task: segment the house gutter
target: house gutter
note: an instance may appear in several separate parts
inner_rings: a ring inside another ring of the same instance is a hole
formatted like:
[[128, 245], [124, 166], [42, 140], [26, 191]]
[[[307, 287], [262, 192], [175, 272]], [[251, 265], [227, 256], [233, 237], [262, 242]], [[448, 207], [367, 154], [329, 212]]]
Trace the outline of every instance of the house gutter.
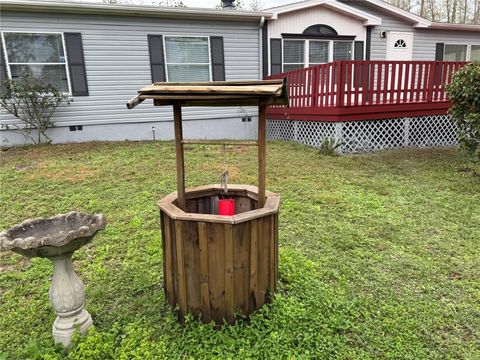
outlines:
[[480, 32], [480, 25], [468, 24], [446, 23], [437, 23], [433, 22], [429, 27], [429, 29], [447, 30], [451, 30], [468, 31]]
[[190, 8], [166, 7], [147, 5], [114, 4], [92, 3], [88, 3], [76, 1], [51, 1], [39, 0], [35, 1], [29, 0], [1, 0], [1, 9], [3, 11], [44, 12], [87, 14], [150, 17], [163, 17], [189, 19], [227, 20], [244, 21], [256, 21], [262, 18], [269, 18], [273, 15], [267, 12], [235, 11], [220, 9]]
[[263, 70], [263, 56], [264, 58], [263, 49], [263, 29], [265, 21], [265, 17], [263, 15], [260, 20], [259, 27], [259, 31], [258, 35], [259, 39], [259, 46], [258, 44], [259, 52], [259, 76], [262, 80], [264, 71]]

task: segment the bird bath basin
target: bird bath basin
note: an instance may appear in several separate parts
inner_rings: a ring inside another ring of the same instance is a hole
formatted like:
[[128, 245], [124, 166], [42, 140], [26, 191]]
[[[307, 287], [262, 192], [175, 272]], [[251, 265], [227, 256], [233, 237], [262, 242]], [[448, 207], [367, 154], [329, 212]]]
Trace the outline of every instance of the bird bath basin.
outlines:
[[92, 240], [98, 230], [105, 229], [106, 221], [102, 214], [91, 215], [83, 212], [71, 212], [67, 214], [62, 214], [48, 218], [29, 219], [0, 234], [0, 251], [12, 251], [27, 257], [38, 257], [47, 258], [53, 263], [54, 269], [52, 281], [49, 294], [52, 305], [57, 315], [52, 332], [56, 343], [61, 343], [66, 346], [70, 344], [71, 338], [77, 327], [83, 335], [92, 323], [91, 315], [84, 309], [85, 292], [83, 283], [74, 272], [72, 261], [72, 256], [75, 251]]

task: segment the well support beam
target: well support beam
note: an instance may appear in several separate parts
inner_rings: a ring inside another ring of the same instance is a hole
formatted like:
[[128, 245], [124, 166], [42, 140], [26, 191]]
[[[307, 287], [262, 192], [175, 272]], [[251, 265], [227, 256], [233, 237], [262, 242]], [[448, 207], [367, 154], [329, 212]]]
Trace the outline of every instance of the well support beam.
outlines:
[[173, 108], [174, 118], [175, 145], [176, 153], [176, 159], [177, 181], [178, 205], [179, 208], [184, 211], [186, 210], [185, 189], [184, 157], [183, 140], [182, 120], [181, 103], [179, 102], [174, 104]]
[[258, 189], [259, 189], [258, 196], [258, 207], [261, 208], [265, 205], [266, 169], [266, 105], [259, 105], [258, 130]]

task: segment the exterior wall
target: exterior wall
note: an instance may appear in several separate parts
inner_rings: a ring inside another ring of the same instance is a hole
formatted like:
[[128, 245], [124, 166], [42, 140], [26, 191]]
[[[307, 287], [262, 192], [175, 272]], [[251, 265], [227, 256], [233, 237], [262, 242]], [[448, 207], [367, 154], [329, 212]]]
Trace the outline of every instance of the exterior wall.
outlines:
[[[146, 102], [131, 111], [126, 108], [126, 102], [135, 95], [138, 89], [151, 83], [150, 65], [147, 38], [147, 34], [210, 36], [224, 36], [224, 43], [226, 80], [260, 79], [259, 26], [257, 22], [208, 21], [94, 15], [84, 14], [65, 14], [13, 12], [1, 11], [1, 31], [49, 32], [81, 32], [82, 36], [87, 75], [90, 95], [85, 97], [74, 97], [71, 106], [58, 109], [54, 119], [58, 128], [51, 132], [55, 142], [112, 139], [141, 139], [143, 131], [136, 132], [133, 124], [148, 123], [146, 139], [151, 139], [151, 125], [171, 121], [173, 116], [171, 107], [154, 108], [152, 104]], [[227, 130], [222, 129], [222, 138], [241, 138], [247, 132], [250, 138], [254, 132], [245, 130], [245, 126], [255, 127], [254, 122], [243, 123], [241, 117], [247, 115], [256, 115], [256, 108], [184, 108], [184, 120], [195, 121], [195, 133], [190, 135], [196, 138], [218, 137], [218, 129], [225, 125], [221, 120], [228, 120], [232, 127]], [[19, 138], [10, 132], [0, 131], [1, 144], [6, 145], [17, 143]], [[157, 131], [157, 138], [174, 138], [170, 127], [163, 124], [157, 128], [169, 129], [165, 132]], [[69, 132], [68, 125], [84, 125], [83, 132]], [[16, 121], [11, 115], [2, 113], [2, 122], [6, 123]], [[213, 120], [218, 127], [213, 127], [207, 124], [206, 120]], [[108, 137], [104, 137], [104, 130], [110, 133]], [[94, 125], [91, 129], [87, 131], [88, 126]]]
[[[172, 140], [174, 132], [173, 121], [154, 121], [143, 123], [133, 123], [113, 124], [93, 125], [83, 126], [83, 131], [70, 131], [69, 127], [62, 126], [49, 129], [49, 135], [52, 139], [54, 143], [66, 143], [94, 141], [122, 141], [127, 140], [131, 141], [148, 140], [154, 140], [153, 126], [155, 131], [155, 140]], [[206, 120], [188, 120], [183, 122], [183, 131], [185, 139], [190, 139], [199, 138], [204, 136], [210, 139], [225, 139], [229, 138], [242, 139], [256, 139], [258, 118], [253, 117], [251, 122], [243, 122], [236, 118], [230, 118]], [[0, 131], [0, 145], [7, 146], [21, 145], [25, 143], [24, 137], [20, 134]]]
[[311, 8], [278, 15], [278, 20], [269, 20], [268, 30], [270, 38], [280, 38], [282, 33], [293, 33], [300, 34], [309, 26], [317, 24], [325, 24], [331, 26], [337, 31], [339, 35], [356, 35], [355, 41], [365, 41], [366, 32], [362, 21], [354, 19], [348, 16], [321, 6], [317, 6]]
[[[362, 2], [347, 0], [349, 1], [341, 1], [348, 5], [376, 16], [382, 18], [382, 25], [373, 27], [371, 39], [371, 60], [386, 60], [386, 54], [387, 38], [381, 38], [380, 35], [382, 31], [407, 32], [414, 32], [414, 29], [411, 24], [374, 6], [364, 2]], [[414, 34], [414, 45], [416, 41], [416, 34]], [[435, 50], [431, 53], [435, 56]], [[413, 60], [420, 60], [415, 58], [415, 53]]]
[[457, 44], [473, 44], [480, 45], [480, 32], [458, 31], [432, 30], [433, 29], [415, 29], [415, 38], [413, 50], [413, 56], [414, 60], [435, 60], [435, 47], [438, 42]]

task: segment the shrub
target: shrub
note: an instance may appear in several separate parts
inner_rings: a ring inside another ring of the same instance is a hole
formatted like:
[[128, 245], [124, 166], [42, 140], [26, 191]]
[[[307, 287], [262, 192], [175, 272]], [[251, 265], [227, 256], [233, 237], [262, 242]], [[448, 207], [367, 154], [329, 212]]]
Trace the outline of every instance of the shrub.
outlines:
[[57, 107], [63, 104], [69, 104], [69, 100], [67, 96], [59, 91], [56, 87], [30, 75], [26, 75], [17, 81], [7, 80], [4, 84], [3, 90], [0, 99], [0, 105], [7, 111], [21, 121], [21, 125], [1, 123], [1, 127], [8, 130], [21, 134], [28, 140], [35, 144], [39, 144], [44, 141], [51, 142], [50, 138], [47, 134], [47, 129], [53, 127], [54, 123], [51, 119]]
[[476, 161], [480, 161], [480, 62], [473, 62], [465, 66], [454, 75], [452, 83], [447, 86], [447, 90], [453, 106], [450, 109], [450, 113], [457, 124], [459, 129], [459, 140], [463, 149]]
[[337, 149], [339, 149], [343, 144], [344, 146], [344, 142], [336, 139], [332, 137], [325, 137], [319, 148], [319, 153], [323, 155], [332, 156], [337, 155]]

